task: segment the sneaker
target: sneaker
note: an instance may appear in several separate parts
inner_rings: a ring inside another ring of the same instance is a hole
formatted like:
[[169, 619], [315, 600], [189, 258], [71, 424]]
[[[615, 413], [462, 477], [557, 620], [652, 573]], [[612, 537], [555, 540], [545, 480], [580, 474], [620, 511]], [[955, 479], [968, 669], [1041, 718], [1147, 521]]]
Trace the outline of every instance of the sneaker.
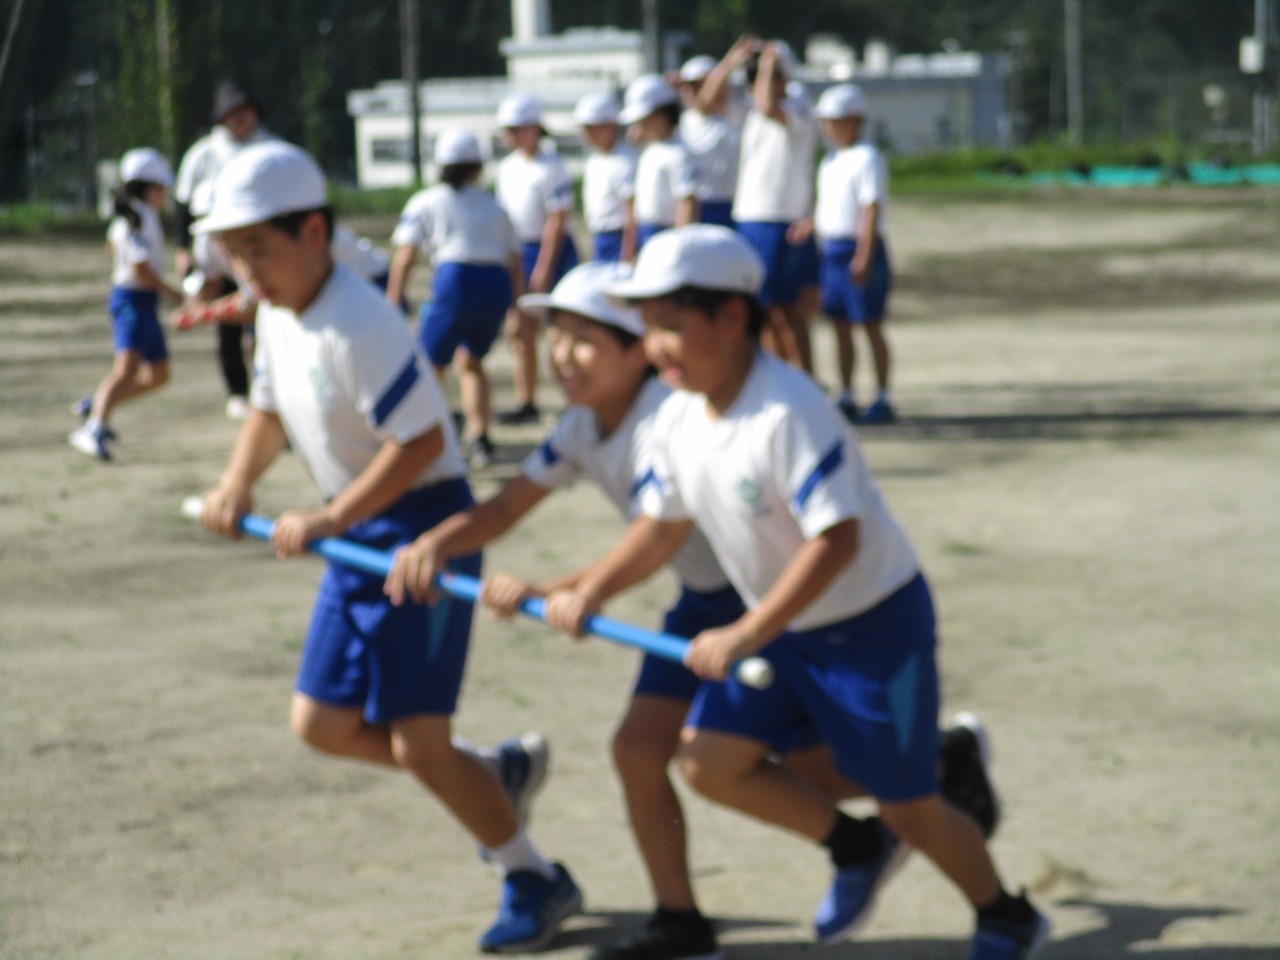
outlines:
[[107, 445], [107, 439], [103, 432], [94, 432], [85, 424], [68, 435], [68, 441], [72, 447], [101, 461], [110, 461], [112, 457]]
[[844, 417], [851, 423], [857, 423], [859, 415], [856, 403], [850, 397], [841, 397], [837, 403], [838, 408]]
[[470, 466], [474, 469], [482, 469], [492, 464], [494, 459], [495, 449], [494, 445], [487, 435], [482, 435], [473, 441], [470, 447], [468, 458]]
[[250, 407], [247, 397], [240, 395], [233, 395], [227, 398], [225, 406], [225, 414], [229, 419], [238, 420], [243, 420], [247, 418], [250, 411]]
[[1048, 940], [1051, 932], [1051, 924], [1048, 917], [1026, 901], [1025, 893], [1019, 898], [1026, 908], [1025, 915], [1016, 919], [987, 919], [979, 918], [972, 944], [969, 960], [1030, 960]]
[[896, 420], [896, 411], [890, 402], [883, 398], [878, 398], [858, 418], [857, 423], [870, 425], [887, 424]]
[[[72, 415], [78, 417], [82, 422], [86, 422], [91, 414], [93, 397], [88, 395], [73, 403], [70, 408]], [[102, 438], [108, 442], [116, 442], [118, 437], [115, 431], [109, 426], [104, 426], [101, 431]]]
[[525, 403], [518, 407], [497, 413], [495, 418], [498, 423], [505, 425], [539, 424], [541, 416], [539, 408], [534, 403]]
[[549, 744], [541, 733], [531, 732], [518, 737], [508, 739], [498, 745], [497, 752], [502, 784], [522, 827], [527, 824], [530, 804], [533, 796], [545, 782], [549, 765]]
[[487, 953], [512, 953], [536, 951], [546, 946], [556, 937], [561, 922], [582, 910], [583, 898], [581, 891], [563, 866], [554, 863], [554, 877], [549, 880], [532, 871], [519, 871], [509, 874], [504, 880], [502, 901], [495, 922], [482, 936], [478, 943], [480, 950]]
[[675, 914], [660, 910], [650, 916], [643, 927], [610, 943], [596, 948], [589, 956], [589, 960], [720, 960], [721, 955], [712, 923], [700, 914], [689, 915]]
[[975, 714], [966, 712], [956, 715], [950, 728], [940, 735], [939, 757], [941, 765], [940, 792], [944, 799], [973, 818], [988, 839], [993, 835], [999, 823], [1001, 812], [1000, 802], [990, 776], [992, 754], [989, 737], [982, 722]]
[[911, 848], [886, 829], [880, 822], [875, 822], [883, 841], [881, 852], [872, 860], [838, 868], [828, 893], [816, 912], [814, 920], [817, 940], [824, 943], [846, 938], [854, 933], [869, 917], [876, 895], [885, 882], [900, 868]]

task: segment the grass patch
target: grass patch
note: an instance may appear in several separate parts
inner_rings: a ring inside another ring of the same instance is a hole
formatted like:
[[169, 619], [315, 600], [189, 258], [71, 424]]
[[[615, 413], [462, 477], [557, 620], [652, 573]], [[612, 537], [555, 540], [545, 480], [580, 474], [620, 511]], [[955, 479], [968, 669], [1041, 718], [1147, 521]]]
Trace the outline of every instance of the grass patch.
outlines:
[[100, 235], [105, 227], [94, 211], [74, 210], [49, 203], [35, 202], [0, 205], [0, 237], [47, 235], [51, 234]]

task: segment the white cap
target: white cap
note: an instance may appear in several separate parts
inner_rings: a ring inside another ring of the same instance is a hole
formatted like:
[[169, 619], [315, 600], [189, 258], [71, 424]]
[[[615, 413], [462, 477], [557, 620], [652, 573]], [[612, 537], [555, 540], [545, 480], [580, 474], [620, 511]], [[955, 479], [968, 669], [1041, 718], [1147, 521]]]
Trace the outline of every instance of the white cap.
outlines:
[[536, 97], [528, 94], [515, 94], [505, 98], [499, 105], [497, 112], [498, 125], [505, 128], [511, 128], [532, 125], [542, 125], [542, 105]]
[[717, 65], [715, 58], [707, 55], [697, 55], [686, 61], [681, 68], [679, 75], [682, 81], [691, 83], [700, 81], [705, 79]]
[[268, 141], [244, 147], [231, 158], [214, 181], [212, 206], [208, 215], [197, 221], [192, 228], [192, 233], [215, 233], [257, 224], [285, 214], [321, 208], [327, 205], [325, 177], [314, 160], [301, 148], [279, 141]]
[[764, 277], [764, 264], [756, 250], [737, 232], [719, 225], [697, 224], [660, 232], [642, 247], [632, 277], [611, 284], [607, 292], [612, 297], [626, 301], [665, 296], [687, 286], [755, 295], [759, 293]]
[[820, 119], [832, 120], [866, 115], [865, 99], [859, 87], [850, 83], [830, 88], [821, 95], [815, 108], [815, 115]]
[[615, 96], [608, 93], [597, 93], [585, 96], [578, 101], [574, 111], [574, 121], [581, 126], [589, 125], [618, 123], [619, 109]]
[[798, 65], [796, 57], [790, 45], [785, 40], [772, 41], [772, 46], [776, 49], [778, 66], [789, 80], [796, 77]]
[[471, 164], [483, 162], [478, 140], [472, 132], [457, 128], [450, 128], [442, 131], [437, 135], [433, 152], [433, 158], [436, 165], [441, 166], [456, 164]]
[[172, 171], [168, 162], [157, 150], [148, 147], [132, 149], [126, 152], [121, 159], [119, 170], [120, 180], [125, 183], [136, 181], [158, 184], [170, 188], [174, 181]]
[[646, 117], [665, 106], [679, 102], [679, 93], [659, 74], [644, 74], [633, 81], [626, 90], [624, 104], [619, 119], [624, 124], [634, 123]]
[[618, 328], [641, 338], [645, 331], [638, 311], [609, 298], [606, 292], [611, 286], [627, 279], [633, 272], [628, 264], [607, 262], [590, 262], [576, 267], [569, 271], [549, 294], [531, 294], [520, 297], [519, 304], [521, 309], [545, 321], [550, 310], [562, 310], [581, 315], [598, 322]]

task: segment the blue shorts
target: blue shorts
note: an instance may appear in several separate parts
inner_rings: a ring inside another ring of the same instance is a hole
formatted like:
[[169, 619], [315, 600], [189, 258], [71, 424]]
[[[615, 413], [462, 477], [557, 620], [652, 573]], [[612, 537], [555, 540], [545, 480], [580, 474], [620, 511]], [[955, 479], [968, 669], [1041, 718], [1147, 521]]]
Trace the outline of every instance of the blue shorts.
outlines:
[[594, 260], [600, 262], [620, 262], [622, 258], [623, 230], [611, 230], [593, 234], [593, 246]]
[[736, 230], [736, 224], [732, 216], [733, 199], [723, 200], [704, 200], [700, 202], [699, 211], [699, 222], [706, 224], [720, 225]]
[[145, 291], [116, 286], [112, 291], [109, 301], [109, 310], [112, 316], [115, 350], [119, 352], [129, 350], [138, 352], [146, 363], [155, 363], [166, 361], [169, 355], [163, 330], [158, 317], [158, 294], [153, 291]]
[[690, 712], [690, 725], [772, 744], [811, 724], [830, 747], [838, 770], [880, 800], [902, 802], [937, 792], [939, 682], [936, 664], [936, 623], [931, 595], [923, 575], [918, 575], [871, 610], [847, 620], [811, 631], [784, 634], [760, 653], [774, 665], [775, 680], [769, 688], [757, 691], [732, 679], [722, 684], [708, 683], [701, 686]]
[[745, 221], [738, 224], [738, 231], [758, 252], [765, 264], [765, 278], [760, 297], [762, 305], [788, 306], [797, 303], [801, 289], [818, 285], [818, 260], [816, 243], [812, 236], [801, 245], [791, 245], [786, 238], [790, 223]]
[[[422, 714], [452, 715], [455, 711], [466, 662], [473, 605], [447, 597], [434, 606], [409, 604], [394, 608], [382, 591], [384, 577], [330, 563], [321, 582], [300, 663], [295, 690], [321, 703], [342, 708], [362, 708], [369, 723], [385, 723]], [[350, 528], [344, 538], [386, 552], [408, 543], [445, 518], [474, 503], [466, 480], [456, 478], [407, 494], [380, 515]], [[449, 562], [450, 570], [479, 577], [482, 557], [478, 552]]]
[[849, 268], [858, 244], [855, 240], [838, 240], [826, 244], [822, 250], [821, 271], [822, 310], [830, 319], [860, 323], [883, 320], [886, 316], [888, 298], [892, 285], [892, 274], [885, 244], [881, 238], [874, 255], [870, 275], [865, 285], [857, 285]]
[[637, 223], [637, 236], [636, 241], [637, 253], [652, 237], [673, 227], [669, 224], [645, 223]]
[[[579, 264], [578, 253], [572, 237], [566, 235], [563, 240], [559, 259], [551, 281], [553, 287], [570, 270]], [[524, 281], [528, 284], [538, 259], [541, 249], [541, 243], [536, 241], [522, 243], [521, 253]]]
[[[663, 625], [664, 632], [691, 639], [704, 630], [727, 625], [739, 619], [745, 612], [745, 607], [736, 591], [730, 585], [711, 592], [697, 592], [683, 585], [676, 603], [665, 615]], [[691, 701], [702, 681], [683, 664], [648, 654], [643, 658], [632, 695], [652, 695]]]
[[423, 305], [420, 314], [419, 339], [431, 362], [438, 367], [448, 366], [460, 345], [474, 357], [481, 358], [488, 353], [500, 331], [507, 311], [513, 303], [513, 292], [509, 270], [502, 265], [446, 262], [438, 265], [434, 276], [432, 301]]

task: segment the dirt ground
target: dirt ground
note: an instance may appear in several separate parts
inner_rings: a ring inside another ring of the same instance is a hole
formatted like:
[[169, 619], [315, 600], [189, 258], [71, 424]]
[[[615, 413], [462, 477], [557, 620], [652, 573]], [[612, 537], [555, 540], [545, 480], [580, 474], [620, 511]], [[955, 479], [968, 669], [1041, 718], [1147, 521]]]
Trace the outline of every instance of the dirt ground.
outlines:
[[[992, 201], [908, 200], [892, 207], [891, 244], [900, 272], [892, 328], [901, 423], [861, 433], [889, 500], [918, 545], [941, 604], [946, 710], [976, 709], [991, 727], [1006, 815], [993, 846], [1008, 882], [1028, 885], [1056, 924], [1045, 960], [1259, 960], [1280, 957], [1280, 381], [1280, 197], [1273, 192], [1061, 194]], [[409, 778], [315, 756], [287, 730], [287, 701], [320, 561], [275, 562], [261, 544], [220, 542], [178, 517], [179, 501], [216, 481], [237, 428], [224, 418], [209, 333], [172, 334], [176, 378], [163, 395], [120, 411], [117, 461], [100, 466], [67, 447], [68, 406], [107, 370], [106, 265], [95, 239], [0, 240], [3, 707], [0, 955], [11, 960], [355, 960], [469, 957], [496, 904], [497, 883], [460, 830]], [[553, 741], [552, 775], [534, 810], [534, 838], [572, 868], [586, 893], [588, 913], [571, 921], [549, 955], [573, 959], [652, 906], [607, 761], [607, 743], [630, 682], [636, 656], [602, 641], [576, 647], [532, 622], [505, 626], [480, 618], [458, 730], [478, 742], [541, 728]], [[808, 922], [829, 878], [821, 850], [688, 796], [697, 880], [705, 910], [720, 919], [727, 957], [940, 960], [965, 956], [971, 920], [959, 896], [919, 856], [889, 885], [865, 934], [845, 946], [813, 947]], [[587, 490], [552, 499], [528, 526], [488, 552], [488, 568], [548, 575], [594, 556], [622, 527], [599, 496]], [[299, 464], [284, 459], [265, 480], [260, 513], [316, 502]], [[499, 430], [503, 460], [475, 479], [482, 494], [510, 475], [540, 430]], [[613, 616], [652, 626], [672, 588], [665, 578], [610, 607]], [[512, 397], [506, 349], [493, 362], [500, 406]], [[819, 371], [829, 383], [835, 363], [826, 329], [818, 328]], [[355, 224], [381, 242], [389, 222]]]

